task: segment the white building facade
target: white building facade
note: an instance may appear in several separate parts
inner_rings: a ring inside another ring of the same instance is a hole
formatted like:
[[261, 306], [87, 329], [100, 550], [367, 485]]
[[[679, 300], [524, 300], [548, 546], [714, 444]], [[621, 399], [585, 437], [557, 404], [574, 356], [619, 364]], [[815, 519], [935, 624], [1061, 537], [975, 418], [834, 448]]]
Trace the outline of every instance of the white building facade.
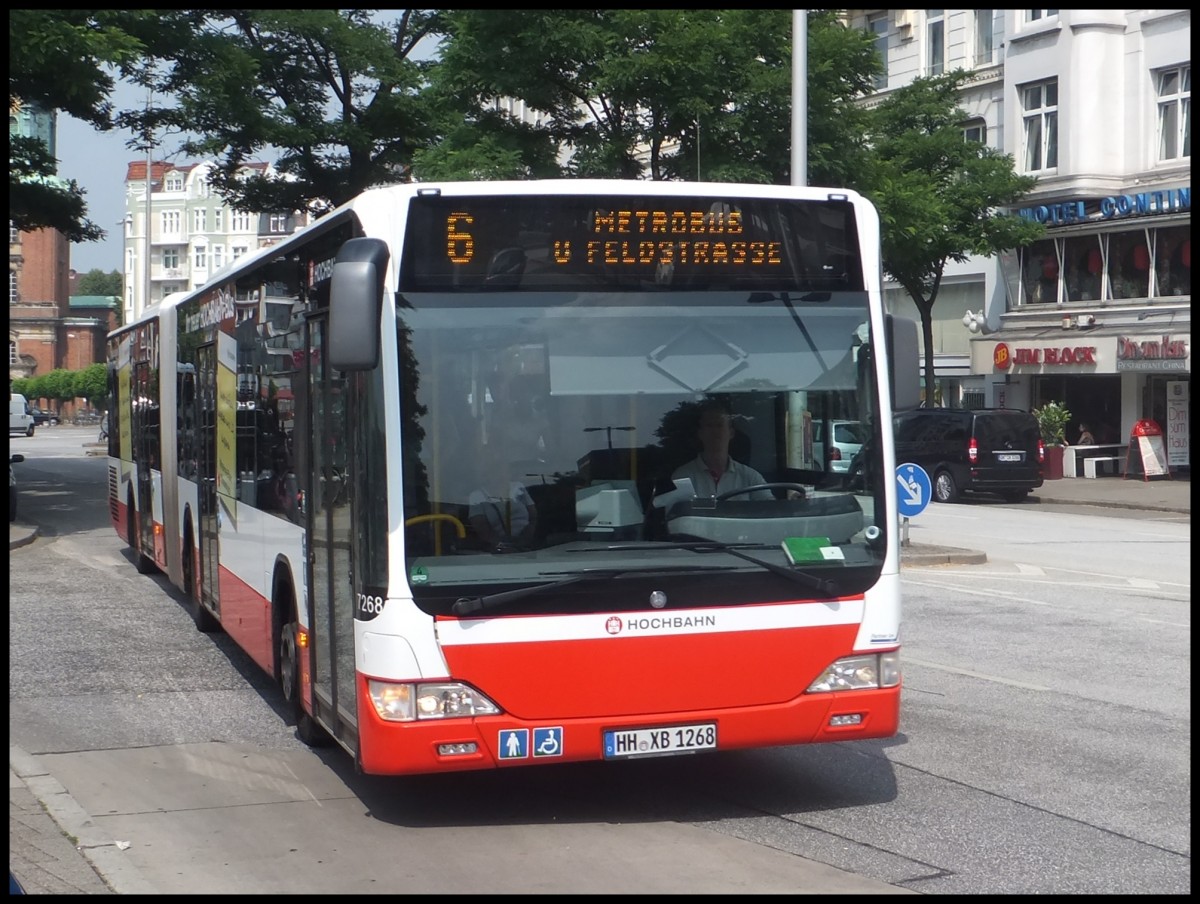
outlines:
[[[124, 323], [172, 292], [187, 291], [205, 284], [213, 274], [241, 256], [282, 239], [307, 222], [306, 214], [286, 213], [274, 214], [243, 212], [228, 206], [209, 184], [208, 177], [215, 164], [208, 162], [193, 164], [152, 163], [148, 181], [146, 161], [129, 163], [125, 181], [124, 252]], [[270, 164], [252, 163], [247, 168], [269, 176], [274, 171]]]
[[[1057, 400], [1074, 413], [1068, 441], [1085, 421], [1101, 441], [1124, 442], [1137, 422], [1150, 418], [1164, 431], [1170, 468], [1189, 469], [1190, 405], [1190, 12], [1186, 10], [848, 10], [848, 24], [873, 32], [888, 65], [874, 101], [917, 77], [965, 67], [975, 74], [961, 98], [965, 132], [1013, 156], [1017, 171], [1038, 177], [1038, 184], [1017, 212], [1046, 224], [1043, 240], [995, 259], [976, 259], [950, 267], [934, 310], [935, 369], [941, 406], [1033, 408]], [[890, 301], [895, 312], [916, 317], [916, 308], [901, 290], [892, 289]]]

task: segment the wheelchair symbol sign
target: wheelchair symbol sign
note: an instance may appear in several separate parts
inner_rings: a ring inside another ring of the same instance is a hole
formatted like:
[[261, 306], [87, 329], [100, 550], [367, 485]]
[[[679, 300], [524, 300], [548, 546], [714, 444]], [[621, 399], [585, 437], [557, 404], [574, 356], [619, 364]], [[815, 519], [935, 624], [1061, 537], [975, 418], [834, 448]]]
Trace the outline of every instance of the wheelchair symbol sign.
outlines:
[[562, 727], [533, 728], [533, 757], [554, 757], [563, 755], [563, 744], [562, 739], [563, 731]]

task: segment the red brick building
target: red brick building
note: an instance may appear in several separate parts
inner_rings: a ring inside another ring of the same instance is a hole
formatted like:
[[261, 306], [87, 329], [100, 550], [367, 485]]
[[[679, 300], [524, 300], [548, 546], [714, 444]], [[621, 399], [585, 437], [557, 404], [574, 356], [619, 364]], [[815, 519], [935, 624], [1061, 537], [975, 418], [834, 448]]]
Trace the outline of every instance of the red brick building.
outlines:
[[78, 370], [105, 360], [105, 340], [108, 332], [116, 326], [120, 301], [116, 296], [70, 296], [73, 273], [69, 265], [69, 243], [61, 233], [52, 229], [22, 232], [10, 226], [10, 268], [9, 359], [10, 379], [39, 377], [55, 369]]

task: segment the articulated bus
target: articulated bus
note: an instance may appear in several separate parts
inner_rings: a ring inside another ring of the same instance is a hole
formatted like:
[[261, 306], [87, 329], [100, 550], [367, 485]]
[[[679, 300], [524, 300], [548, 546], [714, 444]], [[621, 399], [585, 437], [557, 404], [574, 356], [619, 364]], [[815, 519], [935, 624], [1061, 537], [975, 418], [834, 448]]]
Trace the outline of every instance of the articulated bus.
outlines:
[[[199, 630], [225, 632], [279, 685], [300, 737], [309, 745], [337, 742], [366, 774], [404, 775], [882, 738], [899, 730], [900, 577], [894, 480], [852, 493], [830, 425], [859, 423], [869, 473], [893, 473], [892, 412], [918, 405], [916, 325], [884, 311], [878, 214], [854, 191], [758, 185], [582, 180], [399, 185], [369, 190], [283, 241], [238, 259], [197, 290], [168, 297], [108, 339], [111, 414], [108, 484], [111, 519], [141, 572], [162, 571], [186, 599]], [[755, 483], [715, 493], [677, 470], [699, 456], [698, 415], [712, 403], [724, 409], [732, 459], [753, 470]]]

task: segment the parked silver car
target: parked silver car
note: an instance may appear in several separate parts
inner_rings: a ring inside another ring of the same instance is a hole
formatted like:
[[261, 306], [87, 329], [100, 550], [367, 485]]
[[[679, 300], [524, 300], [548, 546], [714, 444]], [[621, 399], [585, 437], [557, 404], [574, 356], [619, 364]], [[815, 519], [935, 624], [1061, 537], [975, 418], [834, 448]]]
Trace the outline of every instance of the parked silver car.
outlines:
[[[814, 456], [819, 467], [832, 473], [844, 475], [849, 472], [851, 460], [861, 447], [865, 437], [865, 429], [861, 421], [841, 420], [822, 421], [816, 420], [813, 424], [813, 438]], [[827, 444], [829, 451], [829, 467], [825, 468], [825, 452]], [[825, 440], [825, 427], [828, 423], [830, 433], [828, 445]]]

